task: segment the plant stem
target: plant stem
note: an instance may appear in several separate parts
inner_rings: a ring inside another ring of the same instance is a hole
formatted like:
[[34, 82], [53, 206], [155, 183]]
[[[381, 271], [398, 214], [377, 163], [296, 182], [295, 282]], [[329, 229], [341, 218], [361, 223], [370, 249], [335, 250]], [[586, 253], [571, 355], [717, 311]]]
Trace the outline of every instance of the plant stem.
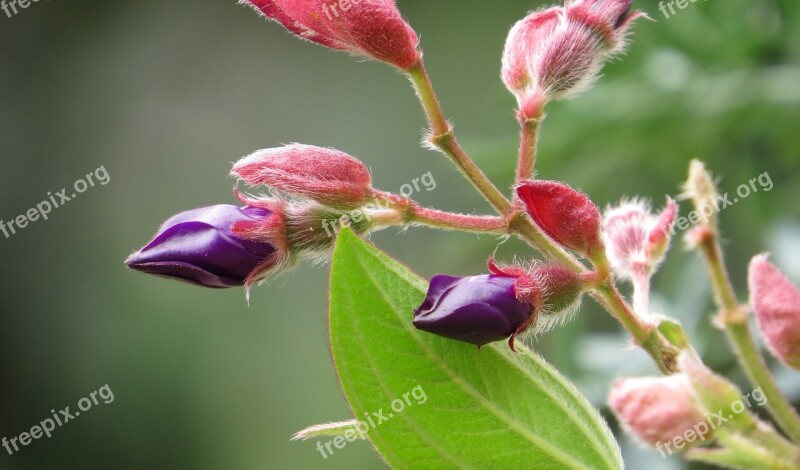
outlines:
[[633, 309], [638, 315], [643, 316], [649, 315], [650, 281], [650, 277], [646, 269], [642, 268], [636, 268], [633, 278]]
[[798, 468], [796, 460], [787, 460], [773, 455], [766, 449], [754, 442], [738, 434], [729, 432], [723, 428], [719, 428], [715, 431], [718, 441], [725, 446], [721, 448], [698, 448], [688, 451], [686, 455], [687, 460], [706, 463], [718, 466], [746, 470], [761, 470], [765, 469], [782, 470], [790, 470]]
[[747, 312], [738, 302], [726, 268], [719, 242], [717, 229], [709, 229], [698, 246], [706, 261], [710, 274], [712, 285], [720, 312], [716, 318], [716, 322], [724, 331], [736, 354], [740, 364], [753, 385], [761, 388], [767, 400], [766, 407], [770, 414], [781, 429], [796, 443], [800, 443], [800, 417], [795, 409], [780, 391], [750, 332]]
[[521, 128], [520, 133], [520, 146], [515, 181], [517, 184], [524, 180], [531, 178], [535, 167], [537, 153], [538, 131], [541, 120], [525, 120], [520, 123]]
[[477, 216], [440, 211], [415, 205], [410, 208], [410, 217], [413, 223], [437, 228], [469, 231], [477, 233], [488, 233], [502, 235], [508, 233], [508, 223], [503, 217], [491, 216]]
[[508, 222], [505, 218], [497, 216], [484, 216], [470, 215], [450, 212], [424, 207], [411, 199], [396, 194], [374, 189], [372, 195], [375, 200], [383, 200], [382, 206], [387, 207], [382, 211], [389, 211], [392, 215], [381, 220], [379, 229], [391, 226], [401, 226], [412, 224], [447, 230], [455, 230], [474, 233], [485, 233], [499, 235], [509, 234]]
[[669, 375], [678, 371], [677, 361], [680, 351], [677, 347], [673, 345], [661, 334], [656, 325], [647, 323], [631, 309], [630, 305], [626, 302], [612, 281], [607, 279], [604, 284], [596, 288], [589, 293], [597, 301], [623, 325], [626, 330], [632, 335], [637, 345], [644, 349], [656, 363], [662, 373]]
[[451, 126], [445, 117], [443, 111], [423, 62], [421, 60], [418, 65], [411, 69], [408, 73], [416, 90], [431, 129], [431, 134], [428, 138], [430, 143], [436, 146], [451, 159], [462, 173], [500, 214], [507, 214], [511, 208], [511, 203], [497, 188], [469, 157], [460, 145], [455, 137]]

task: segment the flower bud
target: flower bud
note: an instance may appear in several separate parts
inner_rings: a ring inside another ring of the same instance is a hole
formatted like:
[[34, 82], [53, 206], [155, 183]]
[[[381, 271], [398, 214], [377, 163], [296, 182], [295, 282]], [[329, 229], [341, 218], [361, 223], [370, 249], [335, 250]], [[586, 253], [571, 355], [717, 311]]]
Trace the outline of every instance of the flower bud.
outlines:
[[420, 58], [420, 53], [417, 49], [418, 37], [412, 28], [404, 21], [393, 0], [241, 0], [268, 18], [282, 24], [285, 28], [299, 37], [333, 49], [342, 50], [357, 56], [369, 57], [392, 64], [400, 69], [407, 70], [415, 66]]
[[531, 76], [531, 69], [528, 64], [531, 56], [539, 53], [537, 49], [544, 45], [558, 28], [564, 9], [557, 7], [553, 7], [543, 10], [534, 12], [516, 23], [509, 32], [503, 52], [501, 74], [502, 79], [507, 88], [515, 94], [523, 94], [530, 86], [534, 85], [535, 78]]
[[236, 234], [234, 226], [244, 224], [267, 224], [280, 220], [280, 215], [266, 208], [248, 207], [241, 208], [229, 205], [217, 205], [180, 213], [167, 220], [159, 229], [152, 241], [127, 259], [126, 263], [131, 269], [167, 278], [175, 279], [206, 287], [221, 288], [244, 285], [254, 272], [261, 271], [280, 257], [279, 243], [251, 240]]
[[516, 189], [518, 197], [525, 205], [528, 213], [533, 220], [547, 235], [560, 244], [590, 258], [603, 250], [600, 232], [600, 213], [596, 205], [585, 195], [560, 182], [539, 180], [530, 180], [522, 183]]
[[[695, 207], [695, 212], [698, 216], [701, 222], [701, 226], [710, 227], [716, 230], [718, 215], [718, 207], [717, 207], [719, 195], [715, 181], [703, 162], [699, 160], [692, 160], [690, 164], [689, 175], [687, 180], [683, 186], [682, 198], [691, 200]], [[686, 243], [692, 243], [688, 239]]]
[[796, 369], [800, 369], [800, 292], [796, 286], [772, 264], [768, 260], [767, 255], [760, 255], [753, 258], [749, 268], [749, 280], [750, 302], [760, 329], [771, 352], [783, 362]]
[[299, 144], [292, 144], [284, 147], [260, 150], [242, 159], [233, 166], [232, 174], [253, 186], [266, 185], [290, 194], [307, 197], [326, 205], [341, 208], [351, 208], [360, 206], [366, 203], [372, 191], [370, 174], [362, 162], [351, 156], [337, 150]]
[[671, 376], [618, 379], [613, 385], [607, 402], [627, 432], [645, 443], [659, 447], [690, 431], [698, 433], [703, 430], [703, 440], [711, 432], [702, 409], [698, 403], [688, 376], [684, 374], [676, 374]]
[[561, 7], [553, 7], [531, 13], [512, 27], [506, 42], [502, 64], [502, 78], [508, 89], [517, 97], [521, 116], [528, 119], [535, 119], [540, 115], [543, 107], [550, 100], [570, 97], [579, 93], [595, 79], [604, 61], [613, 55], [622, 51], [626, 44], [626, 34], [631, 22], [643, 14], [629, 11], [633, 0], [574, 0]]
[[515, 278], [495, 275], [483, 275], [467, 277], [454, 277], [443, 275], [435, 275], [431, 281], [426, 298], [420, 307], [415, 311], [413, 323], [418, 329], [449, 338], [467, 342], [480, 346], [496, 341], [515, 336], [527, 327], [536, 307], [528, 303], [518, 300], [515, 290]]
[[515, 287], [517, 298], [530, 304], [540, 306], [529, 327], [538, 334], [548, 331], [557, 325], [567, 322], [577, 310], [586, 287], [585, 283], [579, 275], [567, 267], [556, 263], [535, 263], [526, 268], [517, 266], [497, 265], [493, 260], [489, 260], [489, 269], [492, 274], [516, 278]]
[[641, 275], [649, 278], [661, 262], [669, 246], [672, 230], [677, 214], [677, 204], [668, 197], [667, 205], [660, 215], [652, 214], [648, 204], [637, 200], [623, 203], [616, 207], [607, 209], [604, 214], [602, 226], [609, 261], [614, 273], [625, 279], [632, 280]]

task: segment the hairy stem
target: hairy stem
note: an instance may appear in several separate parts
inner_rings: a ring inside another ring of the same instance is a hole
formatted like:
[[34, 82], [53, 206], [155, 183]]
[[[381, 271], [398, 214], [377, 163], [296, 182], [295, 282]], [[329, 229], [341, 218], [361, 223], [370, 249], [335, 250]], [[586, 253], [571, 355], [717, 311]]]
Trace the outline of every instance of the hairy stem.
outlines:
[[752, 384], [761, 388], [767, 400], [766, 407], [770, 414], [781, 429], [796, 443], [800, 443], [800, 417], [795, 409], [780, 391], [750, 332], [747, 312], [738, 302], [722, 254], [716, 229], [710, 229], [705, 235], [698, 247], [705, 259], [709, 270], [716, 301], [720, 311], [715, 321], [724, 331], [735, 352], [739, 362]]
[[526, 120], [520, 123], [521, 128], [520, 135], [520, 146], [515, 181], [517, 184], [524, 180], [532, 178], [535, 166], [537, 153], [538, 133], [540, 122], [539, 120]]
[[421, 60], [418, 65], [411, 69], [409, 73], [431, 128], [430, 143], [438, 148], [451, 159], [462, 173], [496, 210], [499, 214], [507, 214], [511, 208], [511, 203], [497, 188], [471, 159], [462, 148], [455, 137], [451, 126], [445, 117], [441, 106], [423, 62]]
[[662, 373], [667, 374], [672, 374], [678, 371], [677, 359], [681, 351], [669, 342], [661, 333], [654, 324], [650, 324], [642, 320], [624, 299], [612, 281], [608, 280], [603, 285], [594, 289], [591, 293], [592, 297], [617, 319], [633, 337], [637, 345], [644, 349], [656, 363]]
[[409, 213], [409, 217], [413, 223], [437, 228], [469, 231], [477, 233], [488, 233], [500, 235], [508, 233], [508, 222], [503, 217], [491, 216], [478, 216], [446, 212], [436, 210], [415, 205], [410, 208]]
[[738, 434], [729, 432], [723, 428], [719, 428], [716, 432], [718, 441], [725, 446], [721, 448], [698, 448], [690, 450], [686, 453], [687, 460], [706, 463], [727, 468], [747, 470], [761, 470], [765, 469], [784, 470], [789, 470], [797, 468], [797, 461], [787, 460], [776, 456], [760, 445]]
[[509, 234], [509, 223], [504, 217], [461, 214], [424, 207], [411, 199], [396, 194], [373, 189], [373, 199], [382, 200], [387, 209], [392, 215], [381, 221], [381, 228], [392, 226], [401, 226], [412, 224], [447, 230], [454, 230], [475, 233], [483, 233], [499, 235]]
[[642, 316], [648, 316], [650, 311], [649, 305], [650, 299], [650, 277], [645, 268], [637, 268], [634, 274], [633, 285], [633, 308], [636, 313]]

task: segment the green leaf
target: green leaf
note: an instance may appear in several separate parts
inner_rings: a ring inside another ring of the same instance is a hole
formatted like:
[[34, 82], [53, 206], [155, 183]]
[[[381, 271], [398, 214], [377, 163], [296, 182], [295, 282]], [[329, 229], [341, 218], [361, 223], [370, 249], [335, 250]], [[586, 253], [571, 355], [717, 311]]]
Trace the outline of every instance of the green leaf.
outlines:
[[663, 318], [658, 325], [658, 329], [670, 343], [683, 350], [689, 348], [691, 344], [680, 322], [671, 318]]
[[330, 323], [331, 349], [343, 391], [356, 419], [369, 428], [368, 436], [383, 458], [394, 468], [466, 468], [623, 469], [619, 449], [604, 420], [575, 387], [536, 354], [519, 345], [522, 352], [514, 354], [503, 342], [481, 348], [418, 331], [412, 324], [413, 310], [425, 299], [426, 281], [345, 229], [339, 235], [331, 272]]

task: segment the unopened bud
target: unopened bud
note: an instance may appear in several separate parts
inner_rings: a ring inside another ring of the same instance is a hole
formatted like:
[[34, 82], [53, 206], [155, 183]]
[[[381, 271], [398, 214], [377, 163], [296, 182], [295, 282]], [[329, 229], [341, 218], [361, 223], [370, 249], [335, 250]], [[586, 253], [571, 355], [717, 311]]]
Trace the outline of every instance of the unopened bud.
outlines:
[[606, 210], [603, 219], [603, 233], [609, 262], [615, 274], [625, 279], [633, 280], [638, 276], [650, 277], [661, 262], [669, 246], [677, 213], [677, 205], [672, 199], [668, 199], [667, 205], [660, 214], [653, 214], [648, 204], [642, 201], [624, 202], [618, 206]]
[[282, 24], [285, 28], [299, 37], [333, 49], [342, 50], [357, 56], [372, 58], [392, 64], [400, 69], [407, 70], [419, 63], [418, 38], [415, 32], [402, 17], [393, 0], [341, 0], [244, 0], [241, 2], [249, 5], [270, 19]]
[[502, 64], [502, 78], [507, 87], [518, 99], [521, 117], [534, 120], [541, 114], [543, 106], [550, 100], [571, 97], [584, 90], [595, 79], [605, 60], [624, 49], [626, 42], [626, 34], [631, 22], [643, 14], [629, 11], [633, 0], [572, 0], [562, 7], [553, 7], [531, 13], [512, 27], [506, 42]]
[[716, 229], [717, 224], [718, 200], [719, 195], [713, 178], [703, 162], [699, 160], [692, 160], [690, 164], [689, 175], [687, 180], [683, 186], [682, 198], [691, 200], [695, 207], [695, 212], [701, 221], [702, 225]]
[[535, 306], [519, 300], [515, 291], [516, 278], [498, 275], [484, 275], [465, 277], [454, 277], [436, 274], [432, 279], [425, 299], [421, 306], [415, 310], [413, 323], [418, 329], [449, 338], [467, 342], [480, 346], [511, 337], [513, 346], [513, 337], [525, 329], [534, 314]]
[[702, 407], [698, 403], [689, 377], [683, 373], [669, 376], [618, 379], [613, 385], [607, 402], [627, 432], [643, 442], [653, 446], [662, 445], [684, 435], [688, 432], [698, 432], [697, 428], [702, 428], [705, 433], [697, 442], [701, 442], [711, 431], [706, 421]]
[[788, 365], [796, 369], [800, 369], [800, 291], [780, 270], [768, 261], [767, 255], [758, 255], [751, 261], [749, 269], [749, 280], [750, 302], [762, 334], [769, 349], [775, 356]]
[[233, 166], [232, 174], [252, 186], [266, 185], [292, 195], [307, 197], [326, 205], [341, 208], [353, 208], [365, 204], [371, 194], [371, 176], [365, 166], [357, 159], [345, 153], [332, 149], [299, 144], [292, 144], [283, 147], [261, 150], [243, 158]]
[[603, 250], [600, 231], [600, 213], [597, 207], [588, 196], [560, 182], [540, 180], [532, 180], [524, 182], [517, 187], [516, 191], [519, 198], [525, 205], [527, 212], [533, 220], [547, 235], [560, 244], [590, 258]]
[[125, 262], [131, 269], [167, 278], [175, 279], [206, 287], [221, 288], [246, 285], [254, 276], [263, 275], [272, 267], [276, 267], [286, 254], [279, 236], [260, 236], [256, 239], [237, 233], [237, 227], [248, 226], [281, 226], [281, 211], [258, 207], [247, 207], [241, 208], [229, 205], [217, 205], [183, 212], [172, 217], [161, 226], [152, 241], [130, 256]]

